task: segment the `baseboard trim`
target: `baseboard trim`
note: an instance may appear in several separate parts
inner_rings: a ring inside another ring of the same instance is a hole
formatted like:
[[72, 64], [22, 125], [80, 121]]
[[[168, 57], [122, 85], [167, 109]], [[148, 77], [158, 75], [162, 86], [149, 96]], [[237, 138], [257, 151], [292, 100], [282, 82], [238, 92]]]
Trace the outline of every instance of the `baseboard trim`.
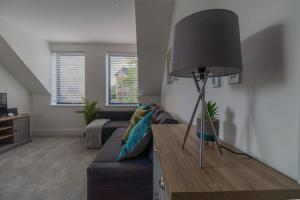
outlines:
[[31, 135], [34, 136], [83, 136], [83, 129], [33, 129], [35, 130], [31, 130]]

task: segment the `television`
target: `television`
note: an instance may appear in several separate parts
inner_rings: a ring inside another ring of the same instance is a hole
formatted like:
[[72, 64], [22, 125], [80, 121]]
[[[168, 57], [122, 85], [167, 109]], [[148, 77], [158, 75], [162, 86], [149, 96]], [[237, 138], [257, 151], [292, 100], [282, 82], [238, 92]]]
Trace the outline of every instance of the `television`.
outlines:
[[5, 115], [7, 115], [7, 94], [5, 93], [0, 93], [0, 116]]

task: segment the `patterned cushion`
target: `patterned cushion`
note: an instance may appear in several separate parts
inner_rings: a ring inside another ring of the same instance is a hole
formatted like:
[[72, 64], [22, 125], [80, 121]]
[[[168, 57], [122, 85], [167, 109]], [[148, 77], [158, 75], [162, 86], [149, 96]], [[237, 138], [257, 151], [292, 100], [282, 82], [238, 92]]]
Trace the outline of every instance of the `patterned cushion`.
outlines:
[[154, 110], [152, 117], [152, 123], [156, 124], [157, 123], [157, 119], [160, 114], [161, 113], [164, 111], [158, 108], [157, 108], [155, 109]]
[[153, 112], [150, 112], [135, 125], [130, 134], [128, 139], [121, 149], [118, 158], [119, 161], [136, 157], [142, 153], [146, 148], [152, 138], [151, 125], [151, 120]]
[[161, 112], [156, 119], [156, 123], [159, 124], [176, 124], [178, 123], [177, 120], [176, 120], [167, 112]]
[[143, 118], [141, 117], [134, 117], [133, 120], [132, 119], [125, 133], [123, 134], [121, 142], [122, 142], [123, 145], [127, 140], [131, 132], [131, 131], [134, 127], [139, 121], [139, 120]]
[[140, 104], [137, 109], [146, 110], [148, 110], [152, 108], [152, 105], [148, 104]]
[[152, 110], [145, 110], [137, 108], [133, 114], [129, 122], [131, 123], [133, 120], [139, 117], [144, 117], [147, 113], [151, 111]]

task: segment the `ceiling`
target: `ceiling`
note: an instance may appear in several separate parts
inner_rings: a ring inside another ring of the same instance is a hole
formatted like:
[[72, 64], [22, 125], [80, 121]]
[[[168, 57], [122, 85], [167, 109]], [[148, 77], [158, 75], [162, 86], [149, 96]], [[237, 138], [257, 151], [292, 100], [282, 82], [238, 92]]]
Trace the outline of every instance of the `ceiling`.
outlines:
[[136, 30], [135, 17], [134, 0], [0, 0], [0, 19], [15, 26], [21, 30], [25, 31], [37, 37], [50, 42], [87, 42], [136, 44]]

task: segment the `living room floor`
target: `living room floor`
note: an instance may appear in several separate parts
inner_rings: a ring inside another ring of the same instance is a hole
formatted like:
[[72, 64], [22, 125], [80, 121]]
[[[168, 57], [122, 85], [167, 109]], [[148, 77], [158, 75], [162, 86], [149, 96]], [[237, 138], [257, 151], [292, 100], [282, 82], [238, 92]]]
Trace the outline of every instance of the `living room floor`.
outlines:
[[85, 149], [82, 137], [76, 136], [59, 136], [55, 137], [33, 137], [32, 142], [0, 155], [0, 199], [13, 200], [82, 200], [86, 199], [86, 170], [88, 166], [96, 156], [97, 150], [89, 150]]

